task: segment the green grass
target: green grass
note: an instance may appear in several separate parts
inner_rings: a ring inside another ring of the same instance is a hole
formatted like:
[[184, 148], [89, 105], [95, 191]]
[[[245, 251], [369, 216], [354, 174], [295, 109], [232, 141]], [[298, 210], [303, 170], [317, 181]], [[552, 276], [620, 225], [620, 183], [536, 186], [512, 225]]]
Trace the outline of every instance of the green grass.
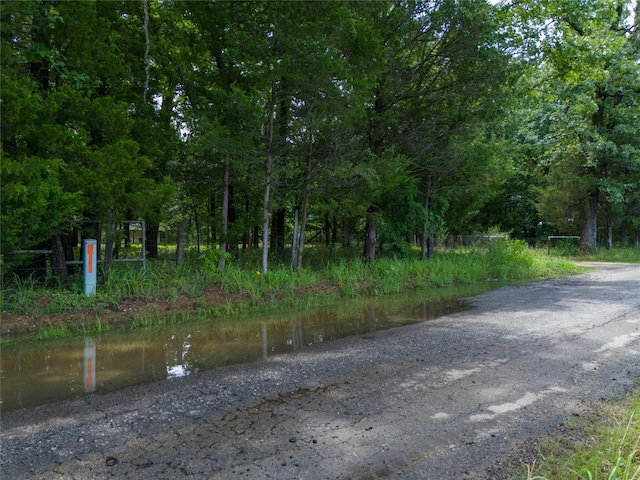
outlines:
[[546, 480], [640, 480], [640, 390], [636, 389], [633, 393], [621, 399], [595, 405], [593, 412], [568, 424], [569, 435], [560, 436], [546, 440], [540, 447], [538, 458], [532, 464], [521, 467], [517, 473], [508, 477], [509, 479]]
[[97, 335], [108, 332], [112, 329], [109, 325], [103, 325], [99, 319], [95, 319], [97, 320], [89, 325], [79, 322], [72, 326], [64, 325], [48, 325], [39, 327], [35, 336], [36, 340], [53, 340], [80, 337], [90, 335]]
[[560, 241], [550, 250], [550, 254], [555, 256], [569, 258], [579, 261], [613, 262], [628, 263], [640, 263], [640, 246], [631, 246], [623, 248], [617, 247], [609, 249], [604, 247], [598, 247], [591, 253], [584, 252], [579, 249], [575, 241]]
[[[219, 274], [215, 254], [189, 254], [184, 265], [177, 267], [168, 255], [149, 261], [144, 272], [137, 263], [114, 264], [107, 278], [100, 276], [96, 295], [88, 298], [78, 291], [82, 278], [75, 277], [64, 285], [58, 281], [37, 282], [33, 277], [26, 279], [6, 278], [0, 306], [5, 311], [38, 315], [76, 312], [82, 309], [93, 311], [117, 308], [124, 300], [139, 300], [162, 303], [184, 295], [194, 300], [199, 310], [215, 317], [232, 316], [277, 308], [312, 308], [322, 303], [323, 299], [351, 298], [397, 293], [418, 288], [436, 288], [490, 281], [520, 282], [571, 275], [582, 271], [574, 262], [575, 258], [548, 254], [546, 249], [531, 249], [523, 242], [500, 239], [485, 247], [438, 250], [433, 260], [421, 261], [417, 249], [406, 259], [381, 258], [368, 265], [357, 259], [343, 259], [329, 260], [326, 255], [315, 251], [315, 263], [297, 271], [273, 261], [268, 273], [264, 274], [254, 265], [248, 267], [242, 259], [234, 263], [229, 259], [225, 272]], [[229, 294], [229, 299], [222, 304], [208, 305], [205, 297], [215, 287]], [[621, 252], [596, 252], [614, 258], [634, 259], [639, 255], [637, 249], [627, 249]], [[43, 337], [58, 337], [73, 334], [77, 329], [69, 328], [42, 334]], [[139, 325], [157, 324], [168, 320], [152, 319], [137, 319]], [[182, 321], [181, 316], [171, 321]]]
[[597, 248], [593, 254], [583, 255], [581, 259], [592, 261], [612, 262], [629, 263], [640, 263], [640, 247], [631, 247], [629, 248], [615, 248], [611, 249], [601, 248]]

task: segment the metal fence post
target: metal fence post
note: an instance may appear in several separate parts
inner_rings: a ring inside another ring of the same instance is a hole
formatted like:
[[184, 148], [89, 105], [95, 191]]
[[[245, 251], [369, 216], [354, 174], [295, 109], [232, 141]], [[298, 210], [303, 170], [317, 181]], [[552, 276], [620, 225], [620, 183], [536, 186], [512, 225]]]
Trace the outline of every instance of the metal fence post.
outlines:
[[83, 276], [84, 292], [85, 296], [92, 296], [96, 295], [97, 277], [97, 240], [93, 239], [85, 239], [83, 247]]

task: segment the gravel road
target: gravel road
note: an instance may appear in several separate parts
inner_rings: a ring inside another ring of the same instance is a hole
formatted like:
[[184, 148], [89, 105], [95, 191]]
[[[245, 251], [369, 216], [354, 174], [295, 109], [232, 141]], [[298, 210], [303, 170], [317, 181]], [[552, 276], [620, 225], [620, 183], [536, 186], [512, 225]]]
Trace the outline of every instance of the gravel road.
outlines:
[[496, 466], [527, 442], [540, 437], [573, 415], [581, 415], [588, 401], [608, 398], [629, 390], [640, 378], [640, 265], [594, 264], [595, 272], [573, 277], [498, 289], [473, 298], [474, 310], [423, 323], [335, 341], [253, 364], [232, 366], [191, 376], [2, 415], [0, 470], [2, 479], [44, 478], [49, 479], [242, 479], [479, 479], [496, 478]]

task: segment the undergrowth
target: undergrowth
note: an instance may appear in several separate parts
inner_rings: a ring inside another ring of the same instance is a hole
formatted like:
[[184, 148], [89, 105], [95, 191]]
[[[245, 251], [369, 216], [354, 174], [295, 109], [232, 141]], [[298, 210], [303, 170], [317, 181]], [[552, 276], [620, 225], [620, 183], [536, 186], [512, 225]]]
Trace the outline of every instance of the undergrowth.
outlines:
[[561, 436], [547, 440], [540, 446], [538, 458], [533, 464], [522, 466], [521, 473], [508, 478], [513, 479], [542, 480], [640, 480], [640, 390], [636, 390], [624, 398], [609, 402], [597, 404], [593, 413], [570, 425], [578, 440], [567, 441], [567, 437]]
[[[0, 300], [2, 310], [19, 314], [42, 315], [77, 312], [82, 309], [93, 312], [103, 309], [116, 309], [124, 300], [138, 300], [152, 302], [162, 302], [186, 296], [194, 299], [199, 309], [222, 317], [282, 306], [289, 308], [311, 308], [323, 296], [350, 298], [362, 296], [390, 294], [418, 288], [434, 288], [490, 281], [526, 281], [570, 275], [581, 271], [570, 258], [549, 254], [543, 249], [532, 249], [524, 242], [498, 239], [486, 247], [460, 248], [437, 251], [433, 259], [421, 262], [417, 250], [405, 259], [381, 258], [367, 264], [358, 259], [349, 260], [320, 258], [320, 262], [295, 271], [287, 266], [274, 262], [266, 274], [254, 265], [235, 264], [228, 260], [224, 273], [217, 272], [217, 263], [210, 259], [211, 255], [189, 256], [190, 260], [178, 267], [170, 260], [150, 260], [144, 271], [135, 263], [113, 264], [108, 276], [100, 276], [96, 296], [87, 297], [77, 291], [78, 278], [70, 279], [66, 284], [56, 279], [42, 282], [32, 277], [21, 279], [17, 277], [6, 279]], [[228, 303], [207, 305], [206, 295], [215, 285], [231, 295]], [[76, 329], [56, 326], [49, 335], [56, 337], [67, 335], [66, 328], [73, 333]], [[144, 324], [161, 322], [148, 320], [138, 322]]]
[[78, 337], [80, 336], [97, 335], [111, 331], [111, 326], [102, 323], [98, 318], [97, 320], [89, 325], [79, 322], [72, 326], [64, 324], [60, 325], [54, 325], [50, 324], [39, 327], [36, 336], [36, 340], [53, 340]]

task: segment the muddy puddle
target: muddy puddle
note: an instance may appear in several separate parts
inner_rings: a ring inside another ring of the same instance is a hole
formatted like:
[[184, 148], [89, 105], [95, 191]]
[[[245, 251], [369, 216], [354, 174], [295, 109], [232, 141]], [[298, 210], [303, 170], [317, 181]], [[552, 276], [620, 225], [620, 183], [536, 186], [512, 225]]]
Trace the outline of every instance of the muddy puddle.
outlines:
[[1, 356], [1, 398], [3, 412], [88, 395], [98, 394], [124, 388], [131, 385], [175, 378], [226, 365], [257, 361], [273, 356], [310, 348], [317, 344], [354, 335], [374, 335], [376, 331], [432, 320], [442, 316], [473, 308], [466, 298], [501, 285], [488, 283], [464, 287], [421, 291], [371, 298], [342, 301], [334, 306], [299, 312], [285, 312], [257, 317], [216, 320], [211, 323], [186, 324], [103, 334], [99, 336], [64, 340], [21, 343], [3, 349]]

